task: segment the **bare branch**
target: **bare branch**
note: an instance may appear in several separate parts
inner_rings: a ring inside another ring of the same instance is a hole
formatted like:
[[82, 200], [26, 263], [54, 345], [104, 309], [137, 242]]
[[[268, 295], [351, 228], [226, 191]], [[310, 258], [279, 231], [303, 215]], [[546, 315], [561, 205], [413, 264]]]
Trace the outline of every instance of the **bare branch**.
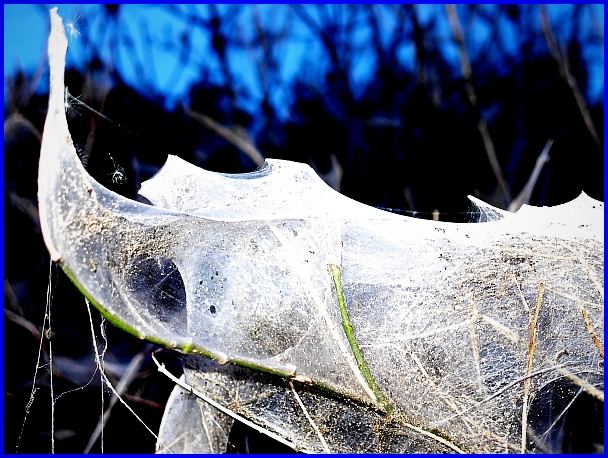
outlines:
[[453, 4], [448, 4], [446, 9], [453, 37], [459, 49], [460, 63], [461, 69], [465, 83], [465, 88], [470, 104], [479, 114], [479, 118], [477, 127], [483, 142], [487, 157], [498, 184], [504, 196], [506, 202], [509, 203], [511, 199], [509, 188], [500, 166], [496, 153], [495, 147], [490, 135], [486, 122], [481, 113], [478, 107], [477, 95], [472, 80], [472, 71], [470, 61], [466, 47], [464, 36], [456, 8]]
[[551, 55], [558, 65], [560, 74], [565, 80], [572, 92], [579, 111], [588, 130], [594, 142], [601, 147], [602, 144], [594, 125], [588, 107], [575, 79], [571, 72], [567, 57], [560, 50], [548, 16], [547, 9], [543, 6], [540, 12], [540, 18], [543, 31]]
[[508, 208], [509, 211], [516, 212], [523, 205], [529, 203], [533, 190], [544, 166], [550, 159], [549, 153], [553, 144], [553, 140], [549, 139], [536, 161], [534, 168], [526, 184], [518, 195], [511, 203]]

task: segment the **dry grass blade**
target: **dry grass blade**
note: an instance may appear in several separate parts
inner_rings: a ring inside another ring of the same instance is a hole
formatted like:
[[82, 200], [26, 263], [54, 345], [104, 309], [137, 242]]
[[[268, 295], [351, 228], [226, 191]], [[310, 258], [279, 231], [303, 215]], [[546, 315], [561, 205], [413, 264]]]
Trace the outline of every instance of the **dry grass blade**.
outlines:
[[325, 453], [332, 453], [328, 446], [327, 443], [320, 430], [309, 414], [300, 397], [296, 391], [291, 381], [289, 381], [288, 385], [298, 404], [309, 423], [311, 425], [318, 437]]
[[539, 285], [536, 303], [535, 311], [530, 323], [530, 334], [525, 379], [524, 384], [524, 388], [522, 412], [522, 422], [521, 453], [525, 453], [527, 440], [527, 429], [528, 425], [527, 421], [528, 411], [528, 403], [532, 380], [530, 377], [532, 370], [538, 330], [538, 323], [544, 292], [544, 281], [540, 281]]
[[244, 132], [239, 132], [222, 125], [208, 116], [191, 110], [192, 109], [186, 107], [185, 110], [186, 114], [198, 121], [221, 137], [241, 150], [258, 166], [262, 165], [264, 162], [264, 157], [255, 146], [250, 138], [248, 138]]
[[27, 198], [20, 196], [14, 192], [8, 191], [8, 196], [10, 203], [13, 207], [21, 212], [25, 215], [35, 224], [34, 228], [38, 229], [40, 224], [39, 219], [38, 210], [34, 202]]
[[33, 123], [22, 115], [17, 112], [10, 115], [4, 122], [4, 135], [7, 136], [13, 131], [18, 128], [23, 129], [29, 134], [31, 134], [39, 143], [42, 141], [41, 136], [37, 128], [33, 124]]
[[440, 436], [411, 424], [407, 423], [403, 423], [403, 426], [417, 432], [422, 435], [429, 437], [435, 440], [451, 449], [455, 452], [461, 454], [466, 453], [458, 447], [456, 445]]
[[[91, 334], [92, 337], [95, 359], [97, 366], [100, 370], [100, 375], [104, 384], [111, 390], [115, 397], [112, 399], [116, 399], [120, 401], [146, 429], [156, 440], [159, 440], [157, 435], [147, 425], [133, 410], [122, 398], [115, 387], [111, 383], [102, 369], [102, 366], [100, 356], [97, 345], [97, 341], [94, 330], [90, 304], [87, 298], [85, 301], [88, 314]], [[166, 447], [163, 443], [162, 445]]]
[[[20, 317], [24, 316], [23, 315], [23, 311], [19, 303], [19, 299], [10, 281], [6, 277], [4, 280], [4, 301], [5, 311], [9, 311]], [[38, 334], [36, 338], [39, 338]]]
[[267, 436], [297, 451], [298, 451], [297, 445], [285, 439], [280, 435], [258, 425], [218, 403], [208, 396], [190, 386], [185, 382], [179, 379], [172, 374], [165, 368], [164, 364], [160, 363], [152, 353], [152, 359], [157, 366], [159, 372], [165, 375], [176, 384], [204, 401], [221, 412], [253, 429], [258, 432]]
[[592, 322], [588, 312], [584, 306], [580, 301], [577, 301], [582, 316], [587, 330], [593, 341], [598, 350], [600, 357], [604, 359], [604, 351], [602, 343], [600, 339], [594, 329], [594, 326]]
[[116, 387], [116, 394], [114, 392], [107, 408], [103, 413], [103, 417], [100, 419], [91, 435], [86, 447], [84, 453], [89, 453], [92, 447], [100, 436], [105, 423], [106, 423], [111, 414], [113, 408], [118, 400], [118, 397], [123, 395], [136, 377], [146, 355], [152, 346], [148, 345], [145, 350], [135, 355], [130, 362]]
[[20, 326], [29, 332], [37, 340], [41, 339], [42, 334], [39, 328], [34, 324], [22, 316], [16, 313], [5, 308], [4, 311], [5, 319], [6, 319]]
[[579, 377], [571, 372], [563, 368], [557, 370], [566, 378], [571, 381], [582, 389], [588, 394], [592, 396], [597, 399], [603, 403], [604, 401], [604, 392], [593, 385], [588, 381]]

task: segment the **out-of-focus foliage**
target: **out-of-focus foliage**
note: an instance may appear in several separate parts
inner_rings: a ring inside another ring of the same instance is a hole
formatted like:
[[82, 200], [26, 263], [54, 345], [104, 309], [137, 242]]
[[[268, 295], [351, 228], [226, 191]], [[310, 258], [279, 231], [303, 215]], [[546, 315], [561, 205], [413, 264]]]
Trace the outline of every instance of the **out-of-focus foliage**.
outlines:
[[[364, 203], [430, 218], [434, 209], [445, 220], [475, 220], [465, 196], [470, 193], [505, 209], [528, 181], [537, 158], [548, 140], [554, 140], [548, 163], [544, 166], [530, 199], [533, 205], [554, 205], [574, 198], [583, 190], [596, 199], [603, 199], [603, 101], [589, 98], [588, 84], [594, 57], [603, 54], [603, 25], [588, 5], [576, 5], [556, 12], [539, 6], [495, 5], [424, 8], [410, 5], [274, 6], [149, 6], [151, 15], [159, 9], [184, 31], [180, 35], [130, 25], [130, 6], [106, 5], [77, 23], [82, 51], [78, 67], [67, 72], [66, 82], [71, 94], [105, 116], [101, 117], [72, 100], [69, 119], [72, 135], [87, 169], [99, 182], [128, 197], [136, 198], [140, 182], [154, 174], [170, 152], [209, 170], [240, 172], [255, 169], [259, 161], [252, 148], [266, 157], [308, 162], [337, 190]], [[45, 72], [11, 75], [5, 111], [5, 278], [6, 363], [5, 416], [18, 421], [7, 422], [6, 451], [14, 451], [30, 393], [43, 317], [49, 258], [41, 239], [36, 208], [36, 167], [48, 95], [35, 90]], [[53, 333], [55, 395], [86, 383], [94, 370], [87, 316], [82, 299], [60, 272], [54, 276]], [[98, 377], [88, 387], [57, 400], [55, 424], [56, 452], [83, 451], [101, 412]], [[159, 376], [151, 377], [154, 366], [146, 359], [125, 398], [156, 430], [171, 384]], [[37, 382], [38, 391], [23, 432], [19, 451], [50, 451], [49, 375], [44, 367]], [[119, 405], [106, 424], [105, 451], [153, 451], [154, 439]], [[182, 104], [168, 110], [168, 95], [159, 92], [151, 82], [155, 52], [177, 55], [169, 88], [195, 69], [197, 76]], [[144, 345], [108, 326], [107, 372], [119, 380], [131, 359]], [[563, 451], [591, 451], [600, 431], [574, 432]], [[297, 45], [305, 48], [295, 76], [288, 78], [285, 65]], [[245, 55], [256, 63], [257, 72], [244, 73], [238, 64]], [[128, 61], [142, 80], [128, 83], [123, 69]], [[209, 43], [209, 53], [202, 55], [193, 38], [200, 35]], [[48, 360], [48, 341], [44, 340], [42, 364]], [[245, 447], [234, 437], [235, 451]], [[493, 155], [499, 167], [491, 167]]]

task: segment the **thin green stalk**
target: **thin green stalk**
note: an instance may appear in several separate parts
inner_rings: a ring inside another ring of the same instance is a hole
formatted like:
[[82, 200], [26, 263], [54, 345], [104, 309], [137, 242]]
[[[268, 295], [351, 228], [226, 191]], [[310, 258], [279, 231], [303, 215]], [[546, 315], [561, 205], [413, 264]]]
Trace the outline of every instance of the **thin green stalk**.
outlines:
[[354, 329], [351, 323], [346, 305], [346, 301], [343, 290], [342, 283], [341, 270], [339, 266], [330, 263], [328, 267], [334, 283], [342, 320], [342, 326], [350, 346], [358, 367], [365, 381], [376, 397], [378, 404], [388, 412], [394, 411], [394, 407], [386, 397], [380, 388], [371, 372], [371, 371], [359, 346], [356, 338]]
[[201, 347], [191, 342], [170, 342], [161, 338], [143, 333], [112, 313], [98, 302], [79, 282], [76, 276], [65, 263], [59, 261], [59, 265], [77, 288], [99, 311], [110, 323], [126, 332], [139, 338], [162, 346], [166, 348], [179, 351], [185, 354], [192, 354], [199, 355], [223, 364], [229, 364], [278, 377], [287, 380], [292, 380], [311, 385], [325, 393], [355, 402], [369, 407], [373, 407], [370, 402], [355, 396], [333, 385], [317, 379], [300, 379], [296, 373], [262, 365], [254, 361], [242, 358], [228, 358]]

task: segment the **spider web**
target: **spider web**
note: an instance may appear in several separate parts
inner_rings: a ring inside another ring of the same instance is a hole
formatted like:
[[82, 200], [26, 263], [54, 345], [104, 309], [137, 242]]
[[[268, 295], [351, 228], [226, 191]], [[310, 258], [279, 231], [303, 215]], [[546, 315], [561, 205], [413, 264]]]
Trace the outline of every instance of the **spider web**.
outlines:
[[[133, 334], [189, 354], [184, 363], [187, 386], [305, 451], [443, 452], [490, 452], [552, 450], [551, 438], [574, 396], [581, 392], [603, 402], [603, 204], [583, 195], [569, 204], [548, 208], [523, 207], [517, 214], [503, 214], [501, 219], [479, 224], [459, 224], [417, 220], [371, 208], [333, 192], [307, 165], [270, 159], [257, 173], [230, 175], [205, 172], [171, 155], [163, 169], [140, 189], [153, 206], [130, 201], [102, 187], [86, 173], [74, 149], [65, 118], [63, 72], [67, 45], [59, 17], [53, 9], [50, 43], [51, 92], [40, 160], [39, 191], [41, 226], [50, 255], [109, 320]], [[174, 434], [198, 434], [200, 447], [223, 447], [218, 434], [201, 424], [201, 413], [188, 403], [189, 416], [171, 417], [162, 423], [180, 422], [180, 428], [164, 428], [163, 443], [176, 444]], [[547, 415], [536, 400], [558, 399], [565, 407]], [[484, 212], [496, 212], [483, 203]]]

